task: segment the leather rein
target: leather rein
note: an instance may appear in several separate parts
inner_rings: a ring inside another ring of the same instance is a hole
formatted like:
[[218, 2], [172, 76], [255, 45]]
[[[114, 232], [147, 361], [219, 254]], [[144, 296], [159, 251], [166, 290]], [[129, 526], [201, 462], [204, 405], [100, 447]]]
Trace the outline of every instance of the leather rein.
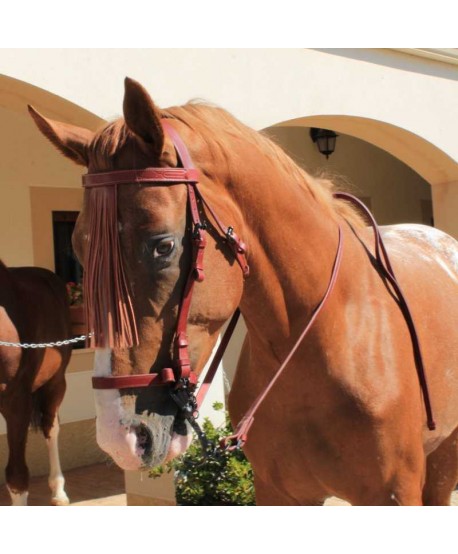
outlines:
[[[191, 365], [187, 332], [187, 324], [195, 283], [204, 281], [204, 261], [207, 223], [201, 219], [201, 213], [209, 212], [222, 239], [231, 250], [245, 277], [249, 275], [246, 246], [231, 226], [225, 226], [202, 195], [198, 187], [199, 172], [195, 167], [186, 146], [172, 125], [164, 118], [161, 122], [174, 144], [181, 167], [171, 168], [149, 168], [137, 170], [125, 170], [83, 175], [84, 188], [116, 186], [123, 184], [139, 184], [147, 186], [168, 186], [176, 184], [186, 184], [188, 202], [192, 223], [192, 261], [180, 304], [173, 344], [174, 358], [172, 368], [168, 367], [156, 373], [115, 376], [92, 377], [93, 389], [120, 389], [169, 385], [171, 396], [185, 417], [193, 427], [206, 450], [206, 440], [195, 420], [241, 314], [237, 308], [222, 338], [200, 388], [196, 393], [198, 378]], [[346, 193], [336, 193], [335, 197], [354, 203], [368, 215], [370, 223], [374, 230], [376, 248], [375, 253], [379, 271], [389, 282], [397, 297], [399, 305], [408, 325], [414, 349], [415, 362], [426, 409], [428, 426], [432, 431], [435, 427], [419, 342], [411, 314], [404, 296], [396, 279], [376, 223], [368, 209], [356, 198]], [[327, 289], [323, 297], [314, 310], [308, 323], [288, 355], [268, 385], [252, 405], [240, 422], [233, 435], [223, 438], [221, 445], [228, 449], [238, 448], [244, 445], [256, 412], [286, 367], [323, 308], [335, 285], [341, 263], [343, 247], [343, 233], [339, 224], [338, 231], [338, 245]]]

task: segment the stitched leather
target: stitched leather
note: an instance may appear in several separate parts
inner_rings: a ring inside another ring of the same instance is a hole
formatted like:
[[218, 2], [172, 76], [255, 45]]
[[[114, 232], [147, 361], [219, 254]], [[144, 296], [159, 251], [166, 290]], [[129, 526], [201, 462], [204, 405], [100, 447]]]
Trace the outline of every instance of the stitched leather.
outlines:
[[160, 182], [164, 184], [167, 183], [171, 184], [176, 183], [196, 183], [199, 179], [199, 169], [193, 168], [148, 168], [137, 170], [125, 170], [87, 174], [82, 177], [84, 187], [91, 187], [140, 183], [138, 184], [156, 183]]
[[98, 390], [115, 389], [120, 389], [142, 387], [146, 387], [152, 385], [162, 385], [167, 384], [165, 383], [160, 373], [155, 373], [151, 374], [148, 374], [120, 376], [113, 376], [93, 377], [92, 382], [93, 388]]
[[314, 310], [312, 316], [291, 350], [271, 380], [245, 414], [237, 426], [234, 434], [227, 436], [220, 440], [221, 447], [231, 450], [242, 447], [246, 442], [249, 430], [253, 423], [255, 414], [276, 382], [283, 373], [292, 357], [310, 330], [314, 322], [325, 305], [335, 285], [340, 267], [343, 250], [343, 235], [340, 225], [338, 228], [338, 245], [329, 283], [324, 295]]

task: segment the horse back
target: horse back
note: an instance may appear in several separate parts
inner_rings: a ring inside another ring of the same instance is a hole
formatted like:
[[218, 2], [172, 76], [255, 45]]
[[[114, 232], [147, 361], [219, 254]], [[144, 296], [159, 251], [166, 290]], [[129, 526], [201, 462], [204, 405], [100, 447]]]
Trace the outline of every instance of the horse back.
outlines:
[[442, 425], [442, 430], [446, 435], [448, 427], [453, 430], [458, 421], [458, 333], [456, 325], [458, 318], [458, 241], [440, 230], [422, 225], [402, 224], [382, 228], [382, 235], [393, 265], [395, 273], [409, 304], [418, 332], [425, 365], [433, 408], [436, 417]]

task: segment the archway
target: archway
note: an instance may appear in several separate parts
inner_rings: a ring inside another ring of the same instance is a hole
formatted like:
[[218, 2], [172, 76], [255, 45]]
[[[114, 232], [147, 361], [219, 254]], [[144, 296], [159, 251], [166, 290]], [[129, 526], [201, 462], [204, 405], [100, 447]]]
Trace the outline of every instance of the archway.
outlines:
[[[318, 127], [333, 130], [342, 136], [337, 139], [336, 154], [332, 155], [337, 157], [340, 139], [346, 137], [348, 142], [359, 140], [359, 146], [363, 146], [363, 141], [383, 151], [398, 160], [431, 186], [433, 215], [435, 226], [458, 238], [458, 222], [456, 216], [458, 208], [458, 163], [439, 148], [416, 134], [391, 124], [372, 119], [338, 115], [316, 115], [294, 119], [271, 126], [266, 131], [277, 138], [281, 144], [285, 143], [288, 151], [295, 142], [290, 140], [294, 133], [291, 129]], [[311, 148], [310, 144], [304, 143], [304, 153]], [[332, 161], [331, 167], [339, 172], [339, 168]], [[304, 140], [311, 142], [305, 129]], [[378, 164], [382, 163], [383, 155], [378, 155]], [[414, 180], [412, 176], [407, 170], [404, 175]], [[307, 159], [297, 160], [307, 166]], [[426, 218], [427, 208], [424, 202], [423, 209]], [[426, 219], [421, 220], [417, 218], [416, 221], [427, 223]], [[292, 153], [297, 158], [298, 151]], [[373, 170], [378, 171], [375, 163]]]

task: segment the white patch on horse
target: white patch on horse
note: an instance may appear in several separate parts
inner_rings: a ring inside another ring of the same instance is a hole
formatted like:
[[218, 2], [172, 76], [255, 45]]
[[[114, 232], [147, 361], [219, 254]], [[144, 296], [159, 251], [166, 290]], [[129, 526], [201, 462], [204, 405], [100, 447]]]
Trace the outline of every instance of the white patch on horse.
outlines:
[[68, 497], [64, 489], [65, 481], [61, 468], [58, 447], [58, 437], [60, 428], [59, 424], [58, 417], [56, 416], [50, 432], [50, 437], [46, 440], [48, 448], [50, 467], [50, 472], [48, 482], [52, 493], [51, 504], [57, 506], [68, 505], [69, 501]]
[[19, 492], [15, 492], [12, 490], [7, 486], [11, 499], [12, 503], [12, 506], [27, 506], [28, 495], [28, 491], [20, 493]]
[[[395, 250], [405, 258], [410, 253], [420, 257], [425, 261], [437, 263], [447, 274], [454, 282], [458, 283], [458, 243], [454, 238], [435, 228], [416, 224], [402, 224], [392, 226], [382, 227], [382, 236], [390, 242], [389, 251]], [[412, 245], [414, 242], [424, 248], [419, 251], [416, 249], [406, 249], [405, 244]]]
[[[137, 435], [132, 431], [130, 423], [134, 414], [134, 408], [127, 395], [121, 396], [119, 390], [95, 390], [96, 422], [97, 441], [101, 449], [108, 453], [123, 470], [138, 470], [142, 465], [142, 450], [137, 448]], [[97, 349], [95, 355], [95, 363], [94, 372], [95, 376], [102, 377], [111, 375], [111, 349]]]
[[458, 273], [452, 271], [452, 270], [448, 264], [442, 259], [438, 257], [437, 257], [436, 261], [445, 271], [452, 279], [458, 283]]
[[97, 349], [95, 353], [94, 364], [94, 375], [97, 377], [106, 377], [111, 375], [111, 356], [112, 350], [107, 348], [108, 349]]
[[188, 449], [192, 442], [193, 437], [192, 434], [184, 435], [180, 435], [176, 433], [173, 433], [168, 453], [166, 458], [163, 463], [165, 463], [169, 461], [183, 453]]
[[[136, 397], [128, 394], [121, 394], [117, 389], [109, 390], [95, 390], [96, 424], [97, 442], [101, 449], [111, 456], [117, 465], [125, 470], [140, 470], [144, 464], [143, 458], [146, 449], [139, 443], [139, 436], [135, 431], [142, 423], [152, 431], [154, 440], [154, 429], [151, 429], [151, 423], [146, 415], [136, 414]], [[111, 376], [111, 349], [96, 349], [94, 375], [98, 377]], [[167, 460], [171, 459], [185, 451], [189, 446], [192, 440], [192, 434], [184, 436], [173, 432], [167, 454]]]

